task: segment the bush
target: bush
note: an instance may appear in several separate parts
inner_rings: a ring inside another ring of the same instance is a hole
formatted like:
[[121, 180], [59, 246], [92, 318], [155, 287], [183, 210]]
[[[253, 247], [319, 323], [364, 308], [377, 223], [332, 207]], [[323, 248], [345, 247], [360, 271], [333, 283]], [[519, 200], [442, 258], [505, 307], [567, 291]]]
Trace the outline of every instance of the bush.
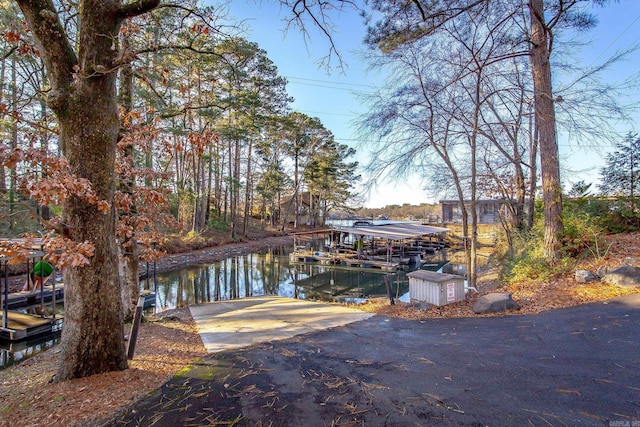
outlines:
[[565, 204], [565, 212], [570, 212], [577, 215], [582, 214], [587, 215], [593, 223], [597, 224], [602, 229], [609, 233], [635, 232], [640, 228], [640, 200], [636, 197], [626, 197], [608, 198], [586, 197], [588, 198], [569, 199]]
[[561, 250], [564, 257], [576, 258], [581, 256], [586, 253], [597, 258], [604, 256], [604, 249], [606, 245], [604, 238], [606, 231], [595, 221], [587, 214], [583, 213], [569, 212], [565, 211], [563, 218], [564, 231], [561, 237]]
[[587, 214], [574, 209], [566, 209], [563, 218], [563, 233], [560, 237], [561, 247], [561, 258], [555, 266], [550, 266], [544, 256], [544, 219], [541, 211], [537, 210], [533, 228], [530, 234], [514, 241], [514, 255], [508, 258], [501, 273], [502, 280], [509, 283], [536, 281], [548, 281], [554, 274], [567, 272], [574, 264], [577, 258], [588, 256], [599, 258], [605, 256], [608, 248], [604, 239], [605, 230]]
[[525, 252], [521, 256], [512, 258], [501, 272], [501, 277], [504, 282], [511, 283], [517, 283], [535, 281], [546, 281], [552, 276], [553, 272], [548, 263], [540, 256], [531, 253]]

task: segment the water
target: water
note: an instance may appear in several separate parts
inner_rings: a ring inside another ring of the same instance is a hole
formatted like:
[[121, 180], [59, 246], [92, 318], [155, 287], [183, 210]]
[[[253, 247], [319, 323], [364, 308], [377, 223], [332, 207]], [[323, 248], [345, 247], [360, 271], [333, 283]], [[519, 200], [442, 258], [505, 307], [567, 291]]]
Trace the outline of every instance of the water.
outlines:
[[60, 334], [58, 331], [57, 333], [23, 341], [13, 342], [0, 341], [0, 351], [1, 355], [0, 360], [0, 370], [12, 365], [20, 363], [37, 354], [53, 347], [59, 343], [60, 339]]
[[[183, 307], [193, 304], [255, 296], [271, 295], [310, 300], [343, 302], [348, 301], [359, 301], [372, 297], [386, 296], [385, 275], [390, 281], [394, 295], [400, 297], [408, 293], [408, 280], [405, 275], [410, 269], [389, 273], [378, 270], [319, 265], [314, 263], [292, 263], [288, 256], [292, 248], [282, 247], [275, 247], [261, 252], [231, 257], [225, 260], [206, 265], [198, 265], [174, 272], [158, 275], [156, 285], [156, 312]], [[442, 251], [427, 260], [427, 268], [436, 270], [447, 262], [446, 251]]]

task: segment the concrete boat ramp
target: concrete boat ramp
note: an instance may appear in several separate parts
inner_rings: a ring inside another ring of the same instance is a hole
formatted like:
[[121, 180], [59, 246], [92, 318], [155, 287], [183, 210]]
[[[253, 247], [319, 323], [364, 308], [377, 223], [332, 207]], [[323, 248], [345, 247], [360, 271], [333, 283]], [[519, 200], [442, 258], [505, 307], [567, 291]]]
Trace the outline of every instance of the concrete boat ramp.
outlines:
[[190, 311], [206, 349], [210, 354], [226, 350], [247, 347], [260, 343], [287, 339], [299, 335], [341, 326], [369, 318], [372, 314], [333, 304], [322, 303], [277, 296], [258, 296], [229, 301], [221, 301], [190, 306]]

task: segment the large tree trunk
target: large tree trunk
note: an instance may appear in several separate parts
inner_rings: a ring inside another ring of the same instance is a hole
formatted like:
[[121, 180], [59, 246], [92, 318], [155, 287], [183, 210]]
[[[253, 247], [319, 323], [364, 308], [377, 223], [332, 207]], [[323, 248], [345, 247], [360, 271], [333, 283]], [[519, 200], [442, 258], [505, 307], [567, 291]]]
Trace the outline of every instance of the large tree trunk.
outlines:
[[[70, 98], [65, 112], [58, 115], [60, 124], [62, 144], [73, 173], [79, 177], [89, 179], [98, 197], [112, 203], [107, 212], [100, 211], [98, 205], [74, 196], [63, 205], [63, 218], [68, 238], [75, 242], [91, 242], [95, 247], [95, 253], [88, 266], [77, 268], [66, 268], [63, 272], [65, 287], [65, 322], [61, 339], [62, 347], [61, 365], [58, 372], [58, 379], [63, 380], [127, 367], [119, 284], [117, 251], [115, 239], [115, 213], [113, 204], [115, 156], [119, 125], [115, 95], [115, 75], [111, 74], [89, 79]], [[115, 96], [104, 96], [111, 93]]]
[[530, 0], [529, 5], [531, 24], [531, 45], [530, 58], [533, 76], [536, 123], [539, 137], [545, 225], [544, 230], [544, 251], [545, 257], [549, 263], [553, 264], [557, 261], [560, 242], [559, 238], [562, 231], [562, 208], [561, 187], [555, 124], [555, 116], [552, 93], [549, 35], [544, 19], [544, 0]]
[[61, 356], [56, 381], [127, 368], [117, 261], [114, 199], [116, 146], [119, 130], [119, 123], [116, 98], [116, 79], [115, 72], [118, 50], [114, 47], [121, 21], [128, 17], [144, 13], [157, 5], [159, 0], [142, 0], [124, 5], [118, 0], [86, 0], [79, 3], [79, 28], [75, 38], [78, 42], [78, 56], [73, 50], [51, 0], [16, 0], [19, 5], [34, 36], [51, 83], [48, 103], [58, 118], [60, 143], [74, 175], [89, 181], [98, 199], [108, 203], [97, 203], [81, 194], [72, 195], [63, 205], [61, 234], [77, 244], [88, 242], [96, 248], [87, 265], [67, 267], [62, 271], [65, 285], [65, 318], [61, 341]]

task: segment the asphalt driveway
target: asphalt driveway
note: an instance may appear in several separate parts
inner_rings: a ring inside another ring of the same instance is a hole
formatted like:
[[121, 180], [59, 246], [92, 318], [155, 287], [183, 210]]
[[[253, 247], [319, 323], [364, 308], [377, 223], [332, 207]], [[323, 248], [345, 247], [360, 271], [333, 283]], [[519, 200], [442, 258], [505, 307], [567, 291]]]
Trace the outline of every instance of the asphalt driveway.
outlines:
[[619, 426], [640, 427], [640, 294], [613, 301], [545, 312], [539, 315], [414, 321], [376, 316], [345, 325], [280, 340], [254, 344], [250, 347], [211, 354], [181, 373], [143, 401], [102, 425], [159, 426], [198, 425], [275, 426]]

